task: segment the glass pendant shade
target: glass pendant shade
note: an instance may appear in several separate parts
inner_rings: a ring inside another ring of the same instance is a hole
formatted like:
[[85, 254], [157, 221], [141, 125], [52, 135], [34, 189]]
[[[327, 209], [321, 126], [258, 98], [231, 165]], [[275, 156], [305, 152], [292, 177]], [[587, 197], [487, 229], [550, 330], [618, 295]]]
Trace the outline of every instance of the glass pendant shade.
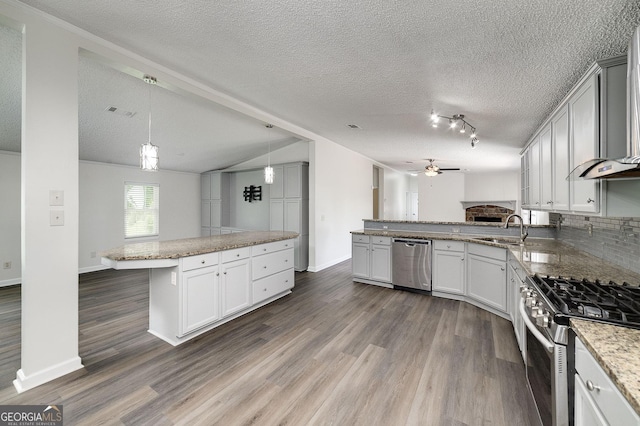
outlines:
[[425, 175], [431, 177], [433, 177], [438, 175], [438, 172], [431, 170], [427, 170], [426, 172], [425, 170]]
[[273, 167], [269, 166], [266, 166], [264, 169], [264, 175], [265, 183], [268, 184], [273, 184], [274, 178], [274, 171]]
[[145, 144], [142, 144], [140, 148], [140, 166], [142, 170], [149, 171], [157, 171], [158, 169], [159, 156], [158, 153], [158, 146], [153, 145], [150, 141]]

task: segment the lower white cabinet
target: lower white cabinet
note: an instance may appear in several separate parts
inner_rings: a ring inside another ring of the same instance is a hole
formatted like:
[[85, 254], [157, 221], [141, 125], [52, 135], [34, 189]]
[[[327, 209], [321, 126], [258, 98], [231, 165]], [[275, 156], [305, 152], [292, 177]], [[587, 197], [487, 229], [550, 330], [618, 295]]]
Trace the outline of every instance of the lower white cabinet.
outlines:
[[180, 329], [182, 335], [198, 329], [221, 318], [219, 304], [219, 277], [218, 266], [210, 266], [188, 271], [183, 274], [182, 291], [182, 321]]
[[220, 268], [221, 286], [222, 314], [223, 317], [233, 314], [251, 306], [252, 300], [250, 270], [250, 259], [243, 259], [221, 264]]
[[391, 238], [382, 236], [373, 236], [354, 234], [352, 238], [352, 274], [355, 281], [372, 284], [376, 284], [391, 287]]
[[466, 291], [465, 284], [465, 242], [438, 240], [433, 241], [433, 249], [432, 290], [454, 294], [464, 295]]
[[272, 301], [289, 294], [294, 285], [294, 239], [280, 241], [235, 249], [180, 258], [178, 266], [155, 268], [150, 269], [149, 316], [149, 332], [175, 346], [209, 330]]
[[476, 244], [468, 244], [467, 275], [467, 292], [468, 296], [485, 305], [505, 313], [507, 312], [506, 282], [506, 250], [501, 248], [487, 246]]
[[575, 426], [608, 425], [640, 425], [640, 418], [595, 359], [577, 337], [575, 343], [575, 368], [574, 421]]

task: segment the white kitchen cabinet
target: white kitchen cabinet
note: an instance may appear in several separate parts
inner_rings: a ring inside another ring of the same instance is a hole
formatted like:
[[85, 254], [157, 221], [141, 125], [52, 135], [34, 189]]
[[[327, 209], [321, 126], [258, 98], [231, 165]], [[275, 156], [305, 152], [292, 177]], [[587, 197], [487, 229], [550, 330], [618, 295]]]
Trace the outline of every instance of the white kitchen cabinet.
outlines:
[[371, 236], [354, 234], [352, 237], [352, 273], [354, 281], [391, 287], [391, 238], [382, 236]]
[[510, 256], [509, 263], [507, 281], [508, 299], [509, 297], [509, 310], [513, 328], [520, 352], [524, 361], [525, 347], [525, 325], [519, 310], [519, 306], [521, 302], [521, 287], [525, 284], [526, 274], [522, 267], [516, 259]]
[[295, 278], [293, 266], [294, 240], [290, 239], [224, 251], [184, 257], [179, 259], [178, 266], [154, 268], [150, 269], [149, 306], [149, 332], [175, 346], [211, 329], [273, 301], [288, 294], [293, 287]]
[[540, 151], [540, 139], [538, 135], [529, 148], [529, 206], [534, 210], [539, 210], [541, 205], [540, 178], [541, 169], [540, 164], [540, 160], [541, 156]]
[[501, 248], [480, 245], [478, 244], [468, 244], [467, 265], [467, 295], [477, 301], [487, 306], [495, 309], [503, 313], [507, 313], [506, 281], [506, 250]]
[[574, 421], [576, 426], [597, 425], [640, 425], [640, 418], [633, 408], [580, 340], [575, 338], [575, 370]]
[[566, 105], [553, 116], [551, 123], [552, 133], [552, 147], [553, 153], [552, 157], [553, 169], [553, 210], [561, 211], [565, 211], [569, 209], [569, 182], [567, 178], [570, 172], [569, 164], [569, 120], [568, 105]]
[[229, 182], [229, 174], [218, 171], [214, 171], [201, 174], [201, 220], [202, 236], [215, 235], [212, 229], [206, 228], [218, 228], [228, 225], [230, 220], [230, 205]]
[[[599, 157], [598, 77], [595, 73], [583, 83], [578, 90], [569, 100], [569, 117], [571, 129], [570, 142], [570, 170], [585, 162]], [[570, 183], [570, 211], [594, 213], [599, 211], [600, 188], [598, 180], [587, 180], [573, 179]]]
[[274, 166], [274, 182], [270, 187], [270, 230], [277, 231], [282, 230], [296, 232], [300, 234], [296, 241], [295, 254], [295, 271], [305, 271], [308, 266], [309, 207], [308, 192], [308, 163], [292, 163]]
[[219, 270], [217, 266], [208, 266], [184, 272], [182, 283], [182, 321], [180, 329], [180, 336], [198, 329], [220, 319], [219, 292]]
[[223, 252], [223, 256], [227, 256], [230, 260], [225, 262], [224, 257], [220, 268], [221, 288], [222, 316], [225, 317], [247, 308], [252, 304], [251, 276], [250, 272], [251, 264], [249, 258], [250, 252], [250, 248], [244, 248], [242, 249], [230, 250], [227, 252]]
[[555, 173], [553, 169], [552, 154], [552, 127], [549, 123], [540, 133], [540, 137], [539, 141], [540, 147], [540, 206], [541, 210], [551, 210], [553, 207], [553, 194], [552, 190], [553, 186], [553, 180]]
[[443, 292], [453, 294], [464, 295], [466, 291], [465, 284], [465, 242], [434, 240], [433, 246], [432, 290], [435, 292]]

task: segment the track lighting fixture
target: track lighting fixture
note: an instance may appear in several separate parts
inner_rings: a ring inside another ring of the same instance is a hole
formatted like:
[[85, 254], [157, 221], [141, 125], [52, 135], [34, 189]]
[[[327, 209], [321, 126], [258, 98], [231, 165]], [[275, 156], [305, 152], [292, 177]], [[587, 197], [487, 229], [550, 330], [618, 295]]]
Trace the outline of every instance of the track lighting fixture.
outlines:
[[456, 129], [459, 125], [460, 127], [459, 133], [466, 134], [468, 128], [470, 130], [470, 134], [471, 144], [472, 148], [475, 148], [479, 141], [477, 135], [476, 128], [464, 119], [465, 116], [462, 114], [456, 114], [450, 117], [439, 115], [432, 110], [430, 115], [432, 127], [437, 128], [439, 120], [442, 119], [448, 120], [450, 130], [451, 129]]

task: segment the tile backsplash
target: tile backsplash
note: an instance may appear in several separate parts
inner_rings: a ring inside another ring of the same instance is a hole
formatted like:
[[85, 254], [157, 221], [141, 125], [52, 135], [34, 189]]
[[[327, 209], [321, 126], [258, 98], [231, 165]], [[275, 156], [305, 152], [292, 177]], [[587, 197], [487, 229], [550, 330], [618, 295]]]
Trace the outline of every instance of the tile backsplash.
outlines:
[[550, 223], [558, 227], [557, 238], [568, 244], [586, 252], [627, 269], [640, 273], [640, 217], [603, 218], [579, 215], [557, 214], [550, 214]]

